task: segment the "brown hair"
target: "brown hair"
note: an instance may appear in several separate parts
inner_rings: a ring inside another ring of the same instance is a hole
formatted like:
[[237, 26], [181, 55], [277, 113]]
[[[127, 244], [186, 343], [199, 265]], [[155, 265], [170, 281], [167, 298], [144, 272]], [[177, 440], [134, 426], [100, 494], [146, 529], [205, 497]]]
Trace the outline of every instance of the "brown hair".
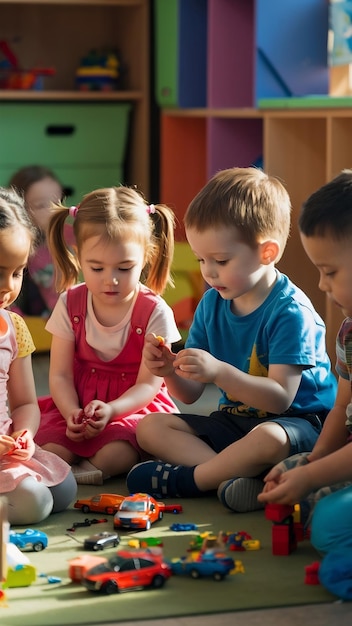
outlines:
[[56, 182], [61, 186], [61, 183], [53, 171], [43, 166], [35, 165], [29, 165], [31, 166], [26, 166], [16, 171], [12, 176], [9, 182], [9, 186], [15, 188], [17, 192], [24, 196], [31, 185], [32, 185], [44, 179], [49, 178]]
[[38, 231], [36, 227], [32, 222], [25, 208], [23, 198], [13, 189], [11, 189], [0, 187], [0, 231], [12, 227], [18, 224], [27, 230], [31, 241], [30, 254], [34, 253], [35, 244], [37, 240]]
[[291, 206], [289, 195], [282, 183], [276, 178], [268, 175], [261, 170], [253, 167], [243, 168], [234, 168], [223, 170], [214, 175], [190, 203], [184, 218], [185, 229], [195, 229], [201, 232], [207, 229], [222, 226], [233, 226], [237, 228], [243, 241], [252, 247], [256, 247], [259, 237], [273, 237], [278, 240], [283, 251], [289, 235]]
[[[170, 272], [174, 249], [174, 215], [170, 208], [164, 205], [149, 206], [141, 194], [136, 189], [125, 186], [98, 189], [86, 195], [74, 212], [73, 228], [79, 255], [83, 242], [92, 237], [100, 234], [103, 240], [118, 242], [125, 239], [138, 242], [145, 249], [145, 266], [143, 272], [145, 284], [157, 294], [162, 293], [168, 284], [172, 284]], [[70, 212], [69, 208], [60, 204], [55, 206], [49, 224], [47, 241], [53, 258], [56, 271], [56, 289], [62, 292], [77, 282], [80, 271], [79, 259], [72, 253], [65, 243], [64, 232], [65, 221]]]

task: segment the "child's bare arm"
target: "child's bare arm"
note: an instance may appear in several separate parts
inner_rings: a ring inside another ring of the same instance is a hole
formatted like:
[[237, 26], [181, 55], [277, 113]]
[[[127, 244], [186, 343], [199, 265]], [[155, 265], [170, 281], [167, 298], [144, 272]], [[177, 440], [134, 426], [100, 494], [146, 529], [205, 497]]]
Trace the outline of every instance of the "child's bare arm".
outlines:
[[348, 433], [346, 426], [346, 410], [351, 398], [351, 392], [350, 381], [340, 377], [338, 383], [338, 387], [336, 399], [334, 406], [328, 415], [324, 423], [322, 431], [309, 458], [310, 462], [333, 452], [346, 444]]
[[79, 399], [74, 384], [74, 374], [73, 370], [74, 356], [74, 342], [62, 339], [53, 335], [51, 346], [49, 376], [49, 385], [51, 394], [56, 406], [67, 423], [67, 428], [66, 435], [73, 440], [79, 441], [84, 439], [83, 431], [85, 427], [80, 418], [82, 407], [79, 406]]
[[228, 396], [249, 406], [253, 406], [266, 412], [280, 414], [287, 410], [292, 403], [297, 392], [301, 379], [302, 367], [291, 365], [270, 365], [267, 376], [248, 374], [229, 364], [217, 359], [204, 350], [192, 349], [186, 349], [179, 352], [174, 362], [174, 366], [179, 377], [204, 383], [213, 383], [225, 391]]
[[304, 465], [282, 473], [276, 480], [271, 480], [274, 467], [265, 478], [266, 485], [263, 492], [258, 496], [258, 500], [264, 503], [269, 502], [277, 502], [283, 504], [294, 504], [312, 492], [326, 485], [347, 481], [352, 481], [352, 471], [350, 462], [352, 451], [352, 443], [351, 443], [322, 458]]
[[18, 439], [18, 445], [14, 445], [13, 449], [8, 452], [19, 458], [28, 459], [33, 455], [35, 448], [33, 439], [39, 427], [40, 421], [40, 412], [37, 400], [32, 365], [31, 354], [24, 357], [18, 357], [12, 363], [9, 371], [8, 390], [8, 399], [10, 414], [13, 429], [11, 435], [16, 442]]
[[10, 415], [13, 422], [13, 432], [17, 432], [27, 430], [34, 437], [38, 429], [40, 421], [40, 413], [36, 395], [35, 385], [32, 367], [31, 355], [17, 358], [12, 362], [9, 372], [8, 389], [8, 396]]

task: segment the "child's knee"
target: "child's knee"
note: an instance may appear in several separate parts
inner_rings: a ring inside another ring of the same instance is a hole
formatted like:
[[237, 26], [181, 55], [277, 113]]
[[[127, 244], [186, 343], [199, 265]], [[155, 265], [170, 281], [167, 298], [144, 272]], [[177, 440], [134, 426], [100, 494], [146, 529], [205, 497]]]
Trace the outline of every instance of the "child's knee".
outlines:
[[42, 483], [37, 481], [34, 477], [25, 477], [17, 486], [13, 491], [6, 494], [8, 502], [8, 513], [9, 523], [13, 525], [26, 525], [39, 523], [48, 517], [52, 511], [53, 503], [53, 497], [48, 487]]
[[161, 414], [157, 413], [149, 413], [140, 420], [137, 425], [136, 431], [137, 441], [141, 436], [142, 438], [146, 435], [148, 436], [150, 432], [154, 432], [155, 429], [158, 428], [158, 424], [160, 424], [160, 420]]
[[319, 552], [328, 553], [339, 548], [352, 549], [351, 525], [352, 523], [352, 488], [348, 488], [342, 489], [323, 498], [316, 504], [313, 514], [311, 528], [311, 541], [313, 545]]
[[51, 493], [53, 498], [53, 504], [51, 512], [56, 513], [64, 510], [76, 499], [77, 493], [77, 483], [75, 478], [72, 472], [70, 472], [63, 482], [55, 486], [50, 488]]

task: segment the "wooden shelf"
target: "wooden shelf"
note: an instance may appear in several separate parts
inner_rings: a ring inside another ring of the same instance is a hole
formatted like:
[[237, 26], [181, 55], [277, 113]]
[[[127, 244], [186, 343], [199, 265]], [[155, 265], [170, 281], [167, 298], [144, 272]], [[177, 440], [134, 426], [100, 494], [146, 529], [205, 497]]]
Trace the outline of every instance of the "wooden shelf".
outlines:
[[[55, 67], [55, 76], [45, 78], [43, 91], [0, 90], [0, 102], [57, 102], [131, 102], [133, 106], [128, 152], [128, 183], [135, 185], [148, 197], [150, 181], [149, 165], [150, 161], [150, 106], [149, 29], [150, 11], [149, 0], [0, 0], [1, 22], [1, 38], [9, 42], [23, 69], [38, 67]], [[121, 56], [121, 89], [112, 92], [82, 91], [75, 90], [75, 72], [83, 57], [94, 49], [116, 49]]]

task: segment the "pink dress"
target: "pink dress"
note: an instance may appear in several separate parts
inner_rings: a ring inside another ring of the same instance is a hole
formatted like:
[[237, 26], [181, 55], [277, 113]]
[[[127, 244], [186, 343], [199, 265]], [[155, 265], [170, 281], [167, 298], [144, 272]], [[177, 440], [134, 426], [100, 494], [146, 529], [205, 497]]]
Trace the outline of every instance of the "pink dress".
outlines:
[[[14, 359], [26, 356], [34, 351], [34, 344], [24, 320], [18, 315], [1, 309], [0, 314], [0, 434], [11, 435], [13, 431], [12, 421], [8, 413], [7, 404], [7, 382], [11, 363]], [[32, 458], [26, 461], [20, 461], [11, 456], [0, 456], [0, 493], [6, 493], [14, 490], [17, 484], [27, 477], [32, 476], [49, 487], [61, 483], [70, 472], [70, 466], [57, 456], [36, 446], [35, 452]]]
[[[67, 307], [75, 337], [74, 381], [81, 407], [85, 406], [93, 399], [109, 402], [119, 397], [135, 384], [140, 366], [145, 334], [149, 319], [157, 303], [157, 297], [146, 287], [141, 286], [132, 312], [129, 335], [126, 343], [117, 357], [109, 361], [103, 361], [86, 341], [85, 322], [87, 311], [87, 288], [85, 283], [67, 291]], [[75, 442], [66, 437], [66, 422], [50, 397], [39, 398], [39, 405], [42, 413], [41, 424], [35, 439], [39, 445], [51, 442], [61, 445], [81, 457], [91, 457], [104, 446], [114, 440], [126, 440], [141, 453], [136, 440], [135, 432], [138, 421], [145, 415], [152, 412], [171, 413], [179, 413], [178, 409], [169, 395], [165, 384], [163, 383], [158, 393], [150, 404], [132, 415], [118, 416], [112, 419], [98, 436], [79, 442]]]

